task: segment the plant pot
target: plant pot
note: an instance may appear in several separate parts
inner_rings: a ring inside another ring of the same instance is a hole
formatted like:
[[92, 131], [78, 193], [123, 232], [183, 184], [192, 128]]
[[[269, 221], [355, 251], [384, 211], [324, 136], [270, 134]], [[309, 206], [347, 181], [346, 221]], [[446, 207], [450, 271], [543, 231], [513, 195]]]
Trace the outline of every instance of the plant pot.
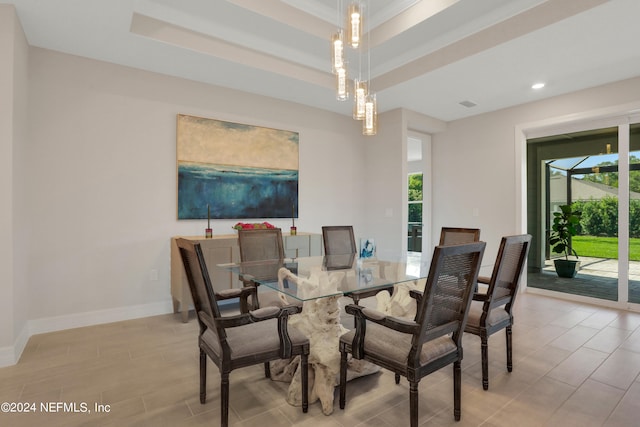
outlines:
[[579, 260], [575, 260], [555, 259], [554, 264], [556, 272], [559, 277], [570, 278], [575, 277], [579, 269]]

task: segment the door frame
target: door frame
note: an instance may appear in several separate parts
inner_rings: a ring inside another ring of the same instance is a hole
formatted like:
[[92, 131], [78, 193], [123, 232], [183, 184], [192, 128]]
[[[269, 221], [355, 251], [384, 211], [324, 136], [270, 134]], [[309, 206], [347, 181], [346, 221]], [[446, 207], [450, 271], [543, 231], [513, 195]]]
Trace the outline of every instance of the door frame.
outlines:
[[[619, 127], [619, 158], [629, 158], [629, 124], [640, 122], [640, 102], [632, 103], [555, 117], [542, 120], [517, 124], [514, 130], [516, 182], [516, 227], [522, 233], [527, 233], [527, 140], [547, 136], [615, 126]], [[618, 287], [618, 301], [609, 301], [569, 294], [561, 294], [562, 298], [583, 302], [640, 312], [640, 304], [628, 303], [628, 272], [629, 254], [628, 250], [629, 220], [629, 204], [627, 196], [624, 203], [619, 202], [619, 236], [628, 236], [618, 241], [619, 272]], [[528, 287], [526, 275], [522, 275], [522, 291], [558, 296], [558, 292], [552, 294], [548, 291]], [[629, 186], [627, 181], [618, 188], [620, 193], [629, 194]], [[628, 160], [625, 167], [628, 175]]]

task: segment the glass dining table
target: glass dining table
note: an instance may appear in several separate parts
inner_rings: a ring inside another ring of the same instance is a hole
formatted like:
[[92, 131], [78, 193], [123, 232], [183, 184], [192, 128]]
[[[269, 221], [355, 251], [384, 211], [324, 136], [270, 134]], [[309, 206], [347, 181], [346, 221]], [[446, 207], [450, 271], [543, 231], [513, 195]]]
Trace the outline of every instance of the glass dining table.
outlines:
[[[270, 289], [275, 290], [294, 300], [304, 301], [333, 296], [350, 296], [357, 300], [357, 295], [367, 292], [388, 288], [398, 284], [426, 280], [431, 260], [424, 257], [419, 253], [408, 253], [403, 255], [371, 258], [358, 258], [356, 254], [318, 256], [220, 264], [216, 266], [236, 274], [240, 280], [251, 281]], [[311, 291], [302, 288], [301, 283], [309, 284], [309, 280], [316, 284]], [[323, 282], [328, 281], [332, 283], [328, 286], [323, 286]], [[286, 269], [284, 274], [282, 269]]]
[[[328, 416], [333, 410], [334, 388], [338, 377], [340, 357], [338, 347], [339, 337], [348, 331], [341, 317], [339, 299], [344, 296], [352, 298], [357, 303], [360, 298], [385, 294], [377, 291], [390, 290], [386, 296], [401, 294], [397, 289], [402, 288], [406, 290], [423, 288], [427, 277], [431, 260], [423, 258], [420, 253], [386, 257], [378, 255], [374, 258], [359, 258], [354, 254], [292, 258], [276, 260], [218, 264], [218, 268], [233, 272], [244, 283], [249, 281], [258, 284], [259, 299], [261, 293], [276, 290], [275, 295], [286, 305], [303, 305], [301, 312], [289, 318], [289, 324], [308, 336], [310, 341], [309, 364], [314, 371], [309, 387], [321, 403], [323, 413]], [[287, 397], [289, 404], [296, 405], [300, 403], [300, 386], [297, 379], [279, 376], [281, 372], [299, 372], [298, 367], [291, 368], [292, 361], [272, 361], [271, 378], [276, 380], [291, 381]], [[349, 379], [377, 372], [379, 368], [363, 360], [352, 360], [347, 375]]]

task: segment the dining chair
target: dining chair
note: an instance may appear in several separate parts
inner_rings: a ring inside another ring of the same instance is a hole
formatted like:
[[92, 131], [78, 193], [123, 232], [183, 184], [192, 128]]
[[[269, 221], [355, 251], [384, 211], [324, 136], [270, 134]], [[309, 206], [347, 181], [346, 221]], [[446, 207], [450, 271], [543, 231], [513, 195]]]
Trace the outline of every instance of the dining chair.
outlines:
[[434, 251], [424, 292], [412, 292], [412, 296], [418, 299], [418, 309], [414, 320], [396, 318], [366, 307], [350, 304], [345, 310], [356, 317], [356, 328], [341, 336], [339, 346], [341, 354], [340, 373], [340, 408], [344, 409], [346, 401], [347, 358], [349, 353], [356, 359], [363, 359], [394, 372], [397, 378], [404, 376], [409, 380], [410, 426], [418, 426], [418, 386], [421, 378], [453, 363], [454, 395], [454, 418], [459, 421], [461, 414], [461, 363], [463, 352], [461, 341], [476, 280], [485, 248], [484, 241], [461, 245], [449, 246], [437, 246]]
[[[272, 260], [278, 260], [284, 262], [285, 257], [281, 228], [273, 228], [271, 229], [256, 229], [238, 230], [238, 243], [241, 262], [246, 262]], [[260, 292], [253, 302], [253, 307], [257, 308], [261, 306], [277, 306], [281, 307], [286, 305], [275, 290], [270, 292]], [[257, 288], [260, 284], [250, 279], [250, 275], [241, 275], [240, 279], [245, 286], [252, 286]], [[263, 268], [263, 274], [267, 274], [267, 270], [271, 269], [273, 274], [273, 279], [277, 281], [277, 275], [278, 267], [266, 265]], [[302, 302], [298, 300], [292, 300], [291, 304], [297, 306], [300, 311], [302, 307]], [[254, 271], [260, 268], [259, 264], [251, 267], [251, 273], [255, 275]]]
[[481, 341], [482, 375], [483, 390], [488, 390], [488, 340], [489, 336], [505, 328], [506, 340], [507, 371], [512, 373], [512, 334], [513, 316], [512, 312], [522, 273], [527, 258], [532, 236], [524, 233], [524, 235], [507, 236], [502, 238], [491, 277], [479, 276], [478, 283], [488, 284], [486, 292], [474, 294], [465, 331], [480, 337]]
[[474, 228], [464, 228], [446, 227], [442, 227], [441, 230], [439, 245], [454, 245], [473, 242], [476, 242], [480, 240], [480, 229]]
[[[441, 227], [441, 232], [439, 245], [455, 245], [467, 243], [475, 242], [479, 241], [480, 235], [480, 229], [474, 228]], [[477, 283], [474, 289], [477, 290]]]
[[[238, 229], [238, 243], [241, 262], [247, 262], [271, 260], [279, 260], [283, 265], [285, 256], [281, 228], [272, 228], [268, 229]], [[246, 270], [241, 268], [240, 279], [245, 287], [252, 287], [256, 289], [256, 293], [249, 296], [248, 305], [255, 309], [262, 307], [281, 307], [290, 306], [295, 307], [296, 313], [301, 312], [303, 304], [301, 300], [281, 298], [277, 291], [258, 292], [260, 284], [250, 278], [256, 276], [257, 270], [263, 279], [268, 275], [272, 275], [274, 280], [277, 280], [278, 265], [270, 264], [268, 265], [253, 265]], [[265, 377], [271, 377], [270, 365], [267, 361], [264, 365]]]
[[[357, 249], [353, 230], [353, 226], [323, 226], [322, 231], [325, 255], [330, 256], [345, 255], [352, 254], [357, 258]], [[359, 304], [361, 299], [375, 296], [379, 292], [386, 290], [391, 294], [393, 291], [393, 286], [372, 290], [351, 292], [349, 296], [355, 304]]]
[[229, 373], [236, 369], [280, 359], [288, 359], [300, 355], [300, 360], [302, 395], [302, 409], [305, 414], [308, 410], [308, 359], [310, 344], [306, 336], [294, 328], [288, 328], [288, 316], [297, 311], [290, 307], [269, 307], [248, 311], [238, 315], [222, 316], [218, 304], [219, 300], [238, 298], [246, 305], [249, 295], [255, 296], [257, 289], [253, 286], [214, 292], [200, 244], [181, 238], [176, 241], [180, 252], [190, 289], [199, 326], [200, 403], [206, 403], [206, 384], [207, 356], [213, 361], [220, 371], [221, 426], [228, 427], [229, 403]]
[[284, 259], [284, 248], [281, 230], [280, 228], [272, 228], [270, 229], [244, 229], [238, 230], [238, 242], [241, 262]]
[[325, 255], [334, 255], [357, 254], [357, 249], [354, 234], [352, 226], [322, 226], [322, 232]]

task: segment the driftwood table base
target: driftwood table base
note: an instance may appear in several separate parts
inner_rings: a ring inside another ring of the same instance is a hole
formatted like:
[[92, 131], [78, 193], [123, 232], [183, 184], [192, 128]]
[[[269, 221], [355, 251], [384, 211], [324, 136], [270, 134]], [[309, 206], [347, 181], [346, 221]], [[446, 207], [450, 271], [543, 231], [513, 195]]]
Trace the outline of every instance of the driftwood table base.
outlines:
[[[304, 301], [302, 312], [290, 317], [288, 324], [304, 333], [310, 339], [309, 372], [309, 404], [320, 400], [324, 415], [330, 415], [333, 411], [334, 388], [338, 385], [340, 364], [339, 340], [341, 335], [348, 331], [340, 322], [339, 296], [332, 296]], [[308, 298], [317, 295], [325, 295], [337, 292], [338, 285], [344, 278], [344, 272], [313, 271], [308, 279], [298, 277], [283, 267], [279, 273], [280, 286], [285, 278], [297, 284], [299, 297]], [[301, 406], [299, 359], [271, 362], [271, 377], [275, 380], [291, 382], [288, 390], [287, 401], [290, 405]], [[349, 363], [348, 380], [377, 372], [381, 368], [362, 360], [351, 359]]]

